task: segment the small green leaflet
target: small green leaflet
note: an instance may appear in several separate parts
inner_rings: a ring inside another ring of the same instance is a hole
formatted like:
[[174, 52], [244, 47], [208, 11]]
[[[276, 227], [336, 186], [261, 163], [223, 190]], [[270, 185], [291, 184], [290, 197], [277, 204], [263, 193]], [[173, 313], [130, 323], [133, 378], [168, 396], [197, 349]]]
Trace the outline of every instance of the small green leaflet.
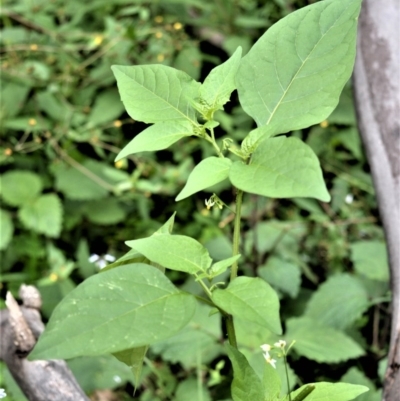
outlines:
[[149, 237], [137, 240], [127, 241], [126, 244], [150, 260], [170, 269], [186, 272], [191, 274], [195, 274], [200, 271], [205, 272], [211, 266], [212, 260], [206, 248], [195, 240], [189, 237], [180, 235], [160, 234], [155, 234]]
[[213, 302], [219, 307], [228, 313], [236, 317], [256, 323], [267, 328], [277, 334], [281, 334], [282, 330], [279, 315], [279, 300], [275, 291], [263, 280], [259, 278], [254, 278], [241, 276], [233, 280], [226, 289], [217, 289], [213, 291], [212, 296]]
[[146, 151], [156, 151], [168, 148], [170, 146], [174, 143], [183, 138], [194, 134], [193, 130], [193, 126], [188, 120], [178, 120], [174, 121], [159, 122], [147, 128], [140, 133], [130, 142], [125, 146], [117, 156], [115, 160], [117, 161], [129, 155]]
[[191, 78], [188, 74], [170, 67], [162, 65], [120, 66], [114, 65], [112, 70], [116, 78], [120, 95], [126, 109], [128, 113], [133, 119], [147, 123], [153, 123], [171, 120], [186, 120], [196, 125], [197, 123], [195, 111], [188, 100], [197, 98], [199, 95], [200, 84]]
[[222, 181], [228, 177], [230, 167], [232, 163], [230, 159], [224, 158], [220, 158], [212, 156], [203, 160], [195, 167], [191, 173], [185, 186], [176, 198], [176, 202], [186, 198], [195, 193], [212, 186]]
[[209, 109], [213, 112], [219, 109], [221, 109], [224, 104], [229, 101], [231, 93], [236, 89], [235, 77], [239, 67], [242, 52], [242, 48], [238, 47], [234, 54], [224, 63], [214, 68], [205, 79], [200, 88], [201, 99], [206, 102]]

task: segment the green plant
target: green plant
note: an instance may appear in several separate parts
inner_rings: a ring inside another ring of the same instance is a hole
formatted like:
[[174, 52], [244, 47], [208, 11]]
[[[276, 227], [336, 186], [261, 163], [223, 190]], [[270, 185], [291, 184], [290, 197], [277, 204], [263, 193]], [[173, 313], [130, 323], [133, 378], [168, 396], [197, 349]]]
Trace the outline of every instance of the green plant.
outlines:
[[[215, 68], [201, 84], [182, 72], [166, 66], [146, 65], [131, 67], [113, 66], [122, 100], [130, 116], [136, 120], [154, 124], [137, 136], [122, 150], [117, 159], [139, 152], [165, 149], [182, 138], [193, 136], [210, 144], [217, 155], [205, 158], [192, 171], [185, 186], [177, 197], [177, 201], [228, 179], [237, 190], [233, 235], [233, 256], [214, 263], [205, 247], [191, 237], [172, 234], [174, 215], [150, 237], [126, 242], [132, 249], [127, 255], [105, 269], [102, 274], [91, 277], [65, 297], [54, 313], [32, 354], [31, 358], [71, 358], [77, 356], [111, 353], [133, 369], [137, 381], [149, 345], [168, 339], [179, 332], [194, 316], [197, 301], [209, 306], [223, 317], [229, 342], [225, 347], [233, 366], [232, 396], [234, 400], [271, 400], [282, 399], [280, 377], [266, 364], [263, 379], [259, 378], [243, 354], [238, 351], [234, 318], [259, 325], [280, 336], [282, 332], [279, 316], [279, 299], [269, 284], [260, 278], [238, 276], [239, 245], [242, 202], [244, 192], [275, 198], [310, 197], [326, 202], [331, 198], [324, 183], [318, 159], [310, 148], [298, 138], [277, 135], [310, 126], [327, 118], [339, 101], [339, 95], [351, 73], [354, 60], [357, 19], [361, 0], [326, 0], [291, 14], [270, 28], [242, 59], [240, 47], [227, 62]], [[219, 125], [213, 115], [226, 104], [236, 87], [242, 108], [256, 121], [258, 127], [250, 132], [238, 147], [231, 137], [219, 142], [213, 130]], [[328, 394], [330, 400], [349, 400], [365, 391], [365, 387], [344, 384], [316, 383], [315, 388], [305, 387], [288, 394], [289, 399], [300, 401], [312, 391], [311, 399], [321, 399]], [[205, 294], [195, 296], [177, 289], [164, 274], [165, 268], [191, 274]], [[294, 336], [308, 324], [325, 333], [323, 327], [306, 317], [289, 323], [288, 330]], [[226, 205], [215, 193], [206, 203], [207, 208]], [[229, 286], [215, 281], [230, 268]], [[328, 334], [340, 340], [339, 334], [331, 330]]]

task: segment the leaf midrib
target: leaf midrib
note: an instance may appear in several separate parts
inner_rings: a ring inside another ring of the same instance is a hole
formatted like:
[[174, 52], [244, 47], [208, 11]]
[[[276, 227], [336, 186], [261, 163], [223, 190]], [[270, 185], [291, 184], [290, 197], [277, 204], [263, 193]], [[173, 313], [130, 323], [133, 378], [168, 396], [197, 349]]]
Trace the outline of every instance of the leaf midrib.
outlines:
[[[289, 84], [287, 88], [283, 93], [272, 112], [267, 122], [266, 121], [266, 125], [270, 124], [271, 121], [280, 105], [283, 103], [283, 100], [289, 91], [292, 84], [296, 79], [296, 78], [314, 51], [321, 41], [330, 31], [335, 26], [335, 22], [338, 21], [341, 16], [344, 12], [343, 10], [343, 12], [336, 20], [327, 31], [323, 34], [305, 59], [292, 79]], [[277, 66], [276, 63], [276, 59], [274, 63], [275, 68], [275, 70]], [[276, 44], [275, 42], [275, 46], [276, 48]], [[296, 47], [296, 51], [297, 53], [297, 49]], [[279, 84], [280, 82], [278, 78]]]

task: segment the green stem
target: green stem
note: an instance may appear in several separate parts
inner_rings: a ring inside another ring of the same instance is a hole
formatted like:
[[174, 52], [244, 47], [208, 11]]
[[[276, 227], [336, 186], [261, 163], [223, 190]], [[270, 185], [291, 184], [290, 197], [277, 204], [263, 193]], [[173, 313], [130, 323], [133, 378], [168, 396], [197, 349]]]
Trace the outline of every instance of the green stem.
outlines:
[[284, 362], [286, 375], [287, 385], [288, 393], [289, 397], [289, 401], [293, 401], [291, 399], [290, 386], [288, 370], [287, 363], [287, 359], [285, 354], [284, 356]]
[[[241, 211], [243, 195], [243, 191], [238, 189], [236, 197], [236, 207], [234, 224], [233, 243], [233, 256], [239, 254], [240, 233], [240, 229]], [[230, 279], [232, 282], [237, 276], [238, 264], [236, 260], [231, 267], [231, 272]]]
[[232, 315], [227, 315], [225, 319], [227, 333], [228, 335], [229, 344], [237, 349], [237, 343], [234, 325], [233, 319]]
[[211, 136], [207, 135], [206, 133], [205, 138], [205, 139], [212, 144], [217, 153], [219, 157], [224, 158], [224, 156], [221, 151], [215, 139], [214, 132], [213, 128], [208, 129], [210, 130]]
[[[210, 290], [204, 283], [200, 278], [199, 280], [197, 280], [200, 285], [201, 285], [203, 289], [210, 299], [212, 299], [212, 294]], [[197, 279], [196, 275], [195, 276]]]

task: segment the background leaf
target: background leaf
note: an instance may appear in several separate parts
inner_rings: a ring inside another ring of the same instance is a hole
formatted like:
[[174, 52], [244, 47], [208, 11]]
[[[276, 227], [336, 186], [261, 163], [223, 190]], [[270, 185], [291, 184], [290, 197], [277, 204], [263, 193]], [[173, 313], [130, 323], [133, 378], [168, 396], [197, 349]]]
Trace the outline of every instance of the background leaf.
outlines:
[[237, 84], [240, 101], [245, 111], [256, 121], [258, 126], [272, 124], [276, 134], [307, 127], [323, 120], [332, 112], [338, 103], [341, 91], [352, 73], [355, 55], [357, 19], [360, 10], [361, 0], [326, 0], [295, 11], [273, 25], [256, 43], [242, 60], [237, 77]]
[[179, 363], [183, 365], [188, 370], [196, 367], [200, 364], [208, 364], [223, 351], [220, 342], [222, 337], [221, 328], [221, 318], [220, 314], [209, 315], [213, 308], [199, 303], [194, 316], [188, 325], [172, 337], [152, 345], [151, 350], [155, 353], [162, 356], [164, 360], [169, 361], [174, 364]]
[[296, 341], [293, 347], [298, 354], [321, 363], [336, 363], [344, 361], [364, 355], [362, 348], [352, 339], [343, 333], [330, 327], [324, 325], [313, 319], [306, 317], [300, 318], [291, 318], [286, 321], [287, 329], [285, 336], [287, 343], [291, 343], [294, 339]]
[[30, 171], [20, 170], [15, 170], [4, 173], [1, 177], [1, 182], [0, 193], [4, 201], [11, 206], [21, 206], [35, 199], [42, 191], [42, 183], [40, 178], [37, 174]]
[[232, 163], [230, 159], [224, 158], [220, 158], [212, 156], [203, 160], [194, 168], [189, 177], [185, 186], [181, 191], [176, 198], [176, 202], [186, 198], [195, 193], [212, 186], [222, 181], [228, 177], [229, 173], [229, 169]]
[[14, 227], [10, 214], [6, 211], [2, 209], [0, 209], [0, 228], [1, 226], [0, 233], [0, 250], [2, 250], [6, 248], [11, 240], [13, 235]]
[[113, 356], [126, 365], [130, 368], [133, 374], [136, 388], [140, 382], [141, 374], [143, 366], [143, 362], [146, 355], [148, 349], [147, 345], [139, 347], [133, 348], [113, 353]]
[[30, 359], [66, 359], [84, 355], [88, 356], [112, 353], [153, 343], [172, 336], [189, 322], [196, 310], [196, 301], [192, 295], [180, 291], [158, 270], [152, 266], [141, 264], [132, 264], [119, 267], [91, 277], [86, 280], [64, 298], [54, 311], [45, 331], [40, 337], [34, 349], [30, 355]]
[[319, 286], [318, 290], [314, 292], [307, 305], [305, 315], [316, 320], [325, 325], [341, 330], [348, 328], [369, 307], [369, 302], [366, 290], [358, 280], [348, 274], [341, 274], [329, 278], [326, 282]]
[[327, 202], [331, 199], [324, 183], [322, 173], [318, 159], [310, 148], [300, 140], [296, 138], [277, 137], [265, 139], [260, 142], [252, 157], [249, 166], [239, 161], [233, 163], [229, 173], [229, 177], [233, 185], [244, 191], [260, 195], [276, 198], [305, 197], [312, 197]]
[[36, 232], [51, 237], [57, 238], [60, 234], [62, 226], [62, 219], [63, 211], [61, 202], [57, 195], [53, 194], [46, 194], [39, 197], [32, 202], [23, 206], [18, 212], [18, 217], [25, 227], [31, 229]]
[[389, 269], [386, 245], [384, 241], [359, 241], [351, 244], [351, 257], [356, 271], [369, 278], [374, 280], [385, 281], [389, 281]]
[[301, 281], [301, 272], [298, 266], [292, 263], [283, 260], [277, 257], [270, 257], [265, 265], [261, 266], [258, 270], [259, 276], [268, 282], [271, 286], [287, 293], [293, 298], [295, 298], [299, 292]]

